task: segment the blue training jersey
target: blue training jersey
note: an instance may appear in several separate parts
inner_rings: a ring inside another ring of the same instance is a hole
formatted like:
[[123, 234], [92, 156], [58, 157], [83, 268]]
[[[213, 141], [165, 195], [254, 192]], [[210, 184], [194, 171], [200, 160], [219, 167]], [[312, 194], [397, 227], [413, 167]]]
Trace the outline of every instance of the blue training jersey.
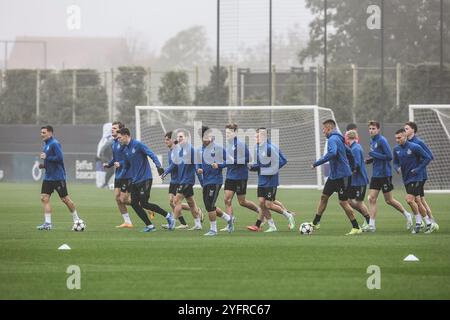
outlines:
[[141, 142], [137, 140], [131, 139], [129, 143], [125, 149], [125, 164], [126, 170], [131, 170], [131, 175], [132, 183], [138, 183], [147, 180], [152, 179], [152, 175], [150, 165], [148, 159], [149, 156], [155, 164], [157, 168], [161, 167], [161, 164], [156, 156], [151, 149]]
[[178, 167], [179, 166], [174, 165], [173, 164], [173, 152], [174, 148], [168, 151], [168, 163], [170, 168], [173, 165], [173, 166], [170, 172], [171, 177], [170, 184], [179, 184]]
[[46, 140], [42, 150], [46, 154], [46, 158], [44, 161], [45, 171], [44, 180], [51, 181], [66, 180], [66, 176], [64, 164], [63, 159], [64, 158], [61, 146], [58, 140], [51, 136], [48, 140]]
[[[165, 171], [163, 175], [166, 175], [173, 172], [173, 170], [178, 170], [178, 178], [179, 184], [189, 184], [194, 185], [196, 172], [195, 165], [196, 161], [201, 161], [196, 159], [196, 153], [194, 149], [190, 143], [186, 143], [184, 144], [177, 144], [173, 150], [171, 156], [172, 162], [169, 166]], [[203, 185], [202, 177], [197, 175], [201, 185]]]
[[[207, 146], [203, 146], [197, 150], [197, 159], [201, 159], [201, 163], [196, 164], [196, 170], [201, 169], [203, 170], [202, 179], [203, 177], [203, 186], [221, 184], [223, 183], [223, 176], [222, 171], [226, 166], [226, 153], [224, 149], [220, 146], [212, 142], [212, 143]], [[212, 166], [213, 162], [218, 164], [218, 168], [214, 169]]]
[[[432, 161], [434, 158], [432, 151], [431, 151], [426, 143], [422, 140], [415, 135], [408, 141], [417, 144], [422, 147], [425, 151], [430, 157]], [[423, 171], [423, 176], [424, 180], [426, 180], [428, 179], [427, 168], [425, 167]]]
[[226, 157], [227, 171], [226, 178], [230, 180], [248, 180], [248, 168], [247, 166], [250, 161], [250, 155], [249, 150], [246, 144], [240, 141], [235, 136], [231, 141], [227, 141], [226, 150]]
[[127, 170], [125, 166], [125, 150], [126, 146], [125, 145], [121, 145], [117, 138], [115, 139], [114, 139], [111, 148], [112, 146], [113, 157], [109, 162], [107, 166], [111, 168], [114, 164], [114, 162], [118, 162], [120, 163], [120, 167], [115, 169], [115, 178], [116, 180], [121, 179], [128, 179], [132, 178], [131, 171], [132, 170]]
[[387, 140], [384, 136], [378, 134], [371, 138], [369, 155], [373, 160], [373, 171], [372, 176], [381, 178], [388, 177], [392, 176], [391, 159], [392, 161], [392, 153], [391, 149]]
[[329, 161], [330, 173], [329, 178], [334, 180], [352, 176], [351, 163], [353, 163], [353, 157], [351, 151], [344, 143], [345, 139], [337, 130], [333, 130], [328, 136], [327, 147], [327, 153], [322, 157], [316, 161], [313, 165], [315, 167], [319, 166]]
[[287, 164], [287, 160], [281, 151], [274, 145], [269, 141], [262, 144], [257, 144], [255, 152], [256, 164], [252, 165], [251, 168], [252, 171], [258, 171], [258, 187], [275, 187], [279, 185], [279, 169], [280, 169]]
[[427, 152], [420, 146], [414, 143], [407, 141], [402, 145], [396, 145], [393, 152], [394, 164], [394, 169], [396, 170], [401, 169], [402, 178], [405, 185], [412, 182], [423, 181], [423, 173], [426, 166], [431, 160], [431, 158]]
[[354, 160], [354, 170], [352, 176], [351, 182], [351, 186], [363, 186], [367, 185], [369, 181], [367, 172], [365, 166], [364, 157], [364, 153], [363, 149], [361, 145], [355, 141], [351, 146], [351, 149]]

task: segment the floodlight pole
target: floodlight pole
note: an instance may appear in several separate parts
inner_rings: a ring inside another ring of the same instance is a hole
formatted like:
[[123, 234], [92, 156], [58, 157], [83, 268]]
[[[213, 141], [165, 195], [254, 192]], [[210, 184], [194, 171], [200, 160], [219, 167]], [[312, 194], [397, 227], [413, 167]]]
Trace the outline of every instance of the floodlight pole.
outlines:
[[381, 51], [381, 73], [380, 86], [381, 84], [380, 93], [380, 110], [384, 110], [384, 0], [381, 0], [381, 15], [380, 20], [381, 24], [380, 29]]
[[220, 0], [217, 0], [217, 34], [216, 55], [216, 70], [217, 68], [216, 75], [216, 105], [219, 106], [220, 104], [220, 87], [219, 89], [220, 83]]
[[324, 62], [323, 60], [324, 68], [324, 86], [323, 84], [324, 90], [323, 103], [323, 107], [327, 107], [327, 13], [328, 5], [327, 0], [324, 0], [324, 37], [323, 35], [324, 43]]
[[439, 68], [440, 68], [439, 72], [440, 74], [439, 79], [440, 77], [439, 96], [439, 100], [442, 105], [444, 103], [443, 98], [444, 100], [443, 91], [443, 62], [444, 52], [443, 39], [443, 35], [444, 13], [443, 15], [444, 7], [443, 0], [440, 0], [440, 64]]
[[268, 81], [269, 87], [269, 105], [273, 106], [272, 97], [272, 0], [269, 0], [269, 83]]

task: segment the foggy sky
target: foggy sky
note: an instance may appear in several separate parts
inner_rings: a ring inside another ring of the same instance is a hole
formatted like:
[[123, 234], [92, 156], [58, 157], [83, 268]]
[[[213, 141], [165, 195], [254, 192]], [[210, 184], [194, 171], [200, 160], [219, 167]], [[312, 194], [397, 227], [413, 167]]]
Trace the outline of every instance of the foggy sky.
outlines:
[[[146, 44], [151, 51], [159, 51], [164, 42], [181, 30], [197, 25], [205, 26], [211, 47], [215, 47], [216, 25], [216, 0], [0, 0], [0, 40], [13, 40], [18, 36], [36, 36], [43, 37], [54, 36], [77, 37], [131, 37], [138, 38]], [[243, 41], [258, 41], [267, 36], [267, 27], [260, 28], [268, 24], [268, 0], [222, 0], [222, 4], [224, 36], [225, 45], [228, 37], [238, 37]], [[304, 0], [273, 0], [273, 24], [275, 31], [281, 33], [295, 23], [299, 24], [306, 30], [311, 17], [309, 11], [304, 7]], [[78, 5], [81, 10], [81, 30], [69, 30], [66, 25], [68, 15], [66, 11], [69, 5]], [[233, 15], [239, 12], [239, 18]]]

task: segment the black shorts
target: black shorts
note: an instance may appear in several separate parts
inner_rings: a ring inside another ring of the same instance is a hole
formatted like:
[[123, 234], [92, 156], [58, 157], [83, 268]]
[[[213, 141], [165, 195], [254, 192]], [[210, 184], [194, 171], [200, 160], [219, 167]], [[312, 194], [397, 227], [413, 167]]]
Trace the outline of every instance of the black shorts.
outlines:
[[350, 198], [349, 197], [348, 195], [351, 181], [351, 177], [347, 177], [349, 178], [332, 179], [328, 178], [326, 182], [323, 190], [322, 193], [326, 195], [331, 196], [334, 192], [338, 192], [338, 197], [340, 201], [346, 201]]
[[258, 187], [257, 192], [257, 196], [258, 198], [262, 197], [269, 201], [275, 201], [276, 199], [276, 197], [277, 187]]
[[424, 186], [426, 182], [426, 180], [422, 180], [420, 183], [419, 188], [421, 198], [422, 197], [424, 197], [425, 196], [424, 191]]
[[115, 179], [114, 182], [114, 188], [117, 189], [121, 189], [119, 190], [123, 193], [129, 192], [130, 191], [131, 179]]
[[406, 193], [409, 195], [412, 195], [416, 197], [416, 196], [420, 196], [420, 191], [421, 181], [417, 181], [415, 182], [411, 182], [407, 184], [405, 184]]
[[229, 190], [234, 192], [238, 195], [246, 195], [247, 185], [248, 180], [236, 180], [226, 179], [225, 181], [224, 190]]
[[387, 193], [393, 190], [394, 188], [393, 184], [392, 183], [392, 176], [388, 177], [372, 177], [370, 183], [369, 189], [377, 190], [381, 190], [384, 192], [382, 193]]
[[349, 189], [348, 193], [348, 197], [349, 199], [353, 199], [360, 202], [360, 201], [364, 201], [366, 192], [366, 185], [362, 185], [364, 186], [351, 186]]
[[211, 212], [216, 210], [216, 201], [218, 196], [222, 185], [220, 184], [210, 184], [212, 185], [207, 185], [203, 187], [203, 201], [207, 212]]
[[144, 199], [148, 200], [150, 198], [150, 194], [152, 185], [152, 179], [150, 179], [137, 183], [131, 183], [130, 186], [131, 200], [133, 201], [139, 200], [140, 201]]
[[191, 184], [179, 184], [177, 189], [177, 193], [181, 194], [186, 198], [192, 197], [194, 194], [193, 189], [193, 185]]
[[168, 193], [171, 194], [173, 194], [175, 196], [177, 192], [177, 190], [179, 186], [179, 184], [175, 184], [171, 183], [169, 185], [169, 189]]
[[68, 194], [66, 182], [65, 180], [60, 180], [54, 181], [48, 180], [44, 180], [42, 184], [41, 190], [41, 194], [46, 194], [50, 195], [56, 190], [60, 198], [65, 198]]

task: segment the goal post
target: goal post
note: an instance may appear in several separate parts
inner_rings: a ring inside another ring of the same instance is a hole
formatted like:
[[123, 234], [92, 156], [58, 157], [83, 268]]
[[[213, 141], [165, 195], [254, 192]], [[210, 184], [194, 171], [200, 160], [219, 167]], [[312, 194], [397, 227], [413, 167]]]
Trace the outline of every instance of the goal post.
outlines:
[[[229, 123], [236, 123], [238, 127], [238, 138], [247, 143], [251, 155], [253, 155], [256, 142], [254, 135], [256, 129], [260, 127], [267, 127], [273, 143], [278, 145], [288, 160], [287, 165], [280, 170], [280, 187], [289, 188], [321, 188], [324, 183], [324, 177], [323, 166], [312, 170], [310, 166], [314, 161], [322, 156], [326, 145], [326, 139], [322, 133], [322, 122], [328, 119], [335, 119], [332, 109], [311, 105], [309, 106], [135, 106], [136, 124], [136, 138], [149, 146], [157, 155], [162, 157], [164, 166], [166, 166], [168, 149], [164, 144], [164, 136], [166, 132], [185, 128], [189, 133], [194, 147], [199, 147], [201, 143], [200, 137], [197, 133], [199, 129], [203, 125], [221, 132], [223, 138], [219, 139], [216, 136], [216, 143], [225, 143], [225, 125]], [[249, 174], [249, 187], [254, 187], [258, 183], [256, 174]]]
[[409, 119], [417, 124], [418, 128], [417, 136], [421, 138], [429, 147], [433, 153], [434, 159], [427, 167], [428, 179], [425, 186], [428, 192], [450, 193], [450, 104], [446, 105], [432, 104], [424, 105], [409, 105]]

